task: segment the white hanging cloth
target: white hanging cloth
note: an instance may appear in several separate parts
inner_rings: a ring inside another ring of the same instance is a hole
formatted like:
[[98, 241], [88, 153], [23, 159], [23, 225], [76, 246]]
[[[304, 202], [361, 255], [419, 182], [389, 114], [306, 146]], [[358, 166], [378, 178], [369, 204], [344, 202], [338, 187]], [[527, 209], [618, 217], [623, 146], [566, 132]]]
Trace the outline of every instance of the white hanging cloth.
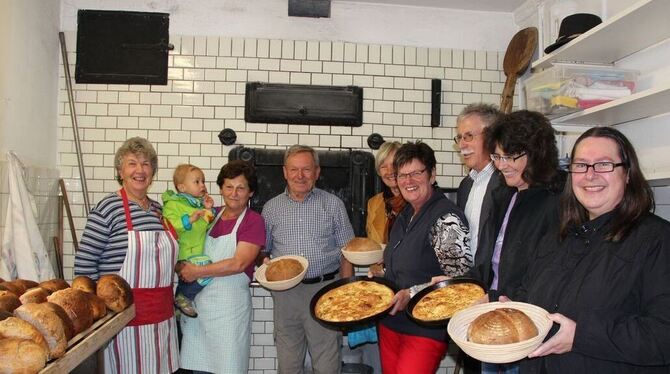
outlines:
[[37, 281], [42, 281], [54, 278], [54, 272], [38, 227], [36, 219], [37, 211], [34, 198], [27, 189], [24, 177], [24, 167], [14, 152], [7, 151], [7, 172], [9, 191], [9, 196], [2, 245], [2, 256], [0, 256], [0, 277], [7, 280], [19, 278]]

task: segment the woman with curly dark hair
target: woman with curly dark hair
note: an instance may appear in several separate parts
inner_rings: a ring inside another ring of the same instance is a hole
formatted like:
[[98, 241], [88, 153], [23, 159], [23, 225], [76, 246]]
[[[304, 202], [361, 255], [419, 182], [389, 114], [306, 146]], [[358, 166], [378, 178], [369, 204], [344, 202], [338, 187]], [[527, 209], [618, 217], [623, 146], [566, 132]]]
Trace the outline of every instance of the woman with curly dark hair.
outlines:
[[[497, 214], [496, 221], [499, 228], [491, 260], [473, 268], [468, 274], [481, 280], [489, 287], [488, 298], [492, 301], [497, 301], [500, 295], [513, 295], [521, 283], [523, 277], [527, 270], [530, 258], [539, 241], [550, 228], [558, 224], [559, 191], [563, 188], [564, 178], [558, 167], [558, 152], [555, 141], [554, 131], [549, 121], [540, 113], [523, 110], [501, 116], [487, 131], [487, 145], [496, 168], [500, 170], [506, 184], [515, 191], [505, 209]], [[482, 373], [514, 373], [518, 371], [518, 365], [514, 364], [502, 366], [482, 363]]]

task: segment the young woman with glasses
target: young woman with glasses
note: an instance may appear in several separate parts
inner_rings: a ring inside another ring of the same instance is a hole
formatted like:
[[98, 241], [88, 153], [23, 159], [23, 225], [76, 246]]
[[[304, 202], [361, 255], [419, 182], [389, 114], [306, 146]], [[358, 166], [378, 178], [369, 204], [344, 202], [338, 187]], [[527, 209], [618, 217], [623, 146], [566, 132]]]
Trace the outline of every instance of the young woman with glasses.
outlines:
[[515, 299], [541, 306], [551, 313], [549, 317], [555, 324], [546, 341], [529, 356], [534, 358], [521, 363], [522, 372], [547, 374], [585, 372], [602, 373], [670, 373], [670, 243], [670, 223], [653, 214], [654, 204], [652, 190], [643, 175], [634, 149], [625, 136], [615, 129], [607, 127], [595, 127], [580, 135], [573, 149], [568, 181], [561, 197], [561, 222], [543, 240]]

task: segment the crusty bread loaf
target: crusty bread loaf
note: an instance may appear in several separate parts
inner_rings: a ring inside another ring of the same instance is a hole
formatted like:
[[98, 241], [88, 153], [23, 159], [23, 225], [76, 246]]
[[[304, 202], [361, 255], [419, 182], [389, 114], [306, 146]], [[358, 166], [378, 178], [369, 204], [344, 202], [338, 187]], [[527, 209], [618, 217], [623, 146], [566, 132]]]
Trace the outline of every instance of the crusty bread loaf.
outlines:
[[300, 274], [303, 270], [303, 265], [297, 260], [289, 258], [285, 259], [281, 259], [271, 262], [267, 267], [265, 273], [266, 279], [269, 281], [281, 281], [291, 279], [295, 277]]
[[15, 338], [31, 340], [48, 350], [48, 346], [42, 334], [31, 324], [17, 317], [10, 317], [0, 322], [0, 337], [5, 338]]
[[356, 252], [370, 251], [381, 250], [382, 248], [380, 244], [373, 240], [365, 237], [356, 237], [351, 239], [344, 248], [344, 250]]
[[75, 335], [85, 330], [91, 326], [93, 322], [93, 318], [89, 301], [84, 292], [80, 290], [76, 290], [71, 288], [57, 291], [50, 295], [47, 300], [62, 307], [68, 315], [73, 324]]
[[35, 303], [39, 303], [46, 302], [49, 295], [49, 292], [44, 289], [40, 287], [35, 287], [28, 290], [22, 295], [19, 298], [22, 304]]
[[15, 309], [21, 305], [20, 299], [12, 293], [8, 292], [0, 297], [0, 310], [12, 313]]
[[67, 349], [68, 340], [65, 334], [65, 324], [57, 314], [44, 304], [30, 303], [21, 306], [14, 311], [15, 316], [29, 323], [39, 331], [44, 338], [49, 348], [49, 357], [52, 359], [62, 357]]
[[84, 292], [90, 304], [92, 316], [94, 321], [95, 321], [103, 317], [107, 314], [107, 308], [105, 303], [103, 299], [96, 295], [92, 293]]
[[481, 315], [472, 321], [468, 329], [468, 338], [471, 342], [483, 344], [507, 344], [519, 342], [529, 339], [538, 335], [537, 328], [531, 319], [523, 312], [519, 310], [511, 308], [500, 308], [488, 312]]
[[117, 312], [123, 311], [125, 309], [133, 303], [132, 291], [127, 281], [118, 275], [114, 274], [107, 274], [100, 277], [97, 284], [96, 293], [99, 297], [103, 299], [108, 309]]
[[71, 287], [75, 289], [79, 289], [85, 292], [96, 294], [96, 285], [93, 280], [86, 276], [78, 276], [73, 279]]
[[38, 285], [42, 288], [43, 288], [49, 292], [50, 294], [56, 291], [64, 289], [71, 287], [70, 286], [65, 280], [57, 278], [55, 278], [50, 280], [42, 282]]
[[17, 279], [13, 281], [14, 283], [22, 285], [26, 290], [36, 287], [40, 284], [39, 283], [31, 280], [23, 279]]
[[0, 373], [20, 373], [31, 374], [39, 372], [45, 365], [48, 358], [48, 350], [44, 347], [30, 340], [15, 338], [0, 339]]
[[49, 302], [41, 303], [51, 310], [62, 320], [64, 324], [65, 334], [68, 341], [74, 337], [75, 333], [74, 326], [70, 318], [63, 308], [56, 304]]
[[0, 296], [3, 296], [8, 295], [18, 297], [16, 294], [10, 291], [6, 290], [0, 290]]
[[22, 284], [13, 282], [14, 281], [5, 281], [7, 282], [0, 283], [0, 290], [4, 290], [9, 291], [15, 294], [17, 297], [22, 295], [26, 290]]

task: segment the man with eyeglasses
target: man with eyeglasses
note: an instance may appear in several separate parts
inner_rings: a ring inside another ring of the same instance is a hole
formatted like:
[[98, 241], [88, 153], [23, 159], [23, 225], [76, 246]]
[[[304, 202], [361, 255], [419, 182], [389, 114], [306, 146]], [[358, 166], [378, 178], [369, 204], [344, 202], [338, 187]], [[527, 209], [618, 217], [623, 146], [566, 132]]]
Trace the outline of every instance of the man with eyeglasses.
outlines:
[[[486, 148], [486, 128], [492, 124], [501, 115], [497, 107], [490, 104], [477, 103], [469, 105], [463, 109], [456, 120], [456, 135], [454, 139], [463, 158], [463, 162], [470, 170], [467, 176], [461, 181], [456, 196], [456, 203], [464, 212], [470, 226], [470, 247], [475, 257], [475, 267], [485, 261], [490, 261], [496, 236], [496, 226], [493, 219], [493, 213], [509, 201], [512, 192], [505, 184], [491, 161], [489, 152]], [[479, 362], [468, 357], [464, 363], [466, 374], [476, 373], [480, 372]]]

